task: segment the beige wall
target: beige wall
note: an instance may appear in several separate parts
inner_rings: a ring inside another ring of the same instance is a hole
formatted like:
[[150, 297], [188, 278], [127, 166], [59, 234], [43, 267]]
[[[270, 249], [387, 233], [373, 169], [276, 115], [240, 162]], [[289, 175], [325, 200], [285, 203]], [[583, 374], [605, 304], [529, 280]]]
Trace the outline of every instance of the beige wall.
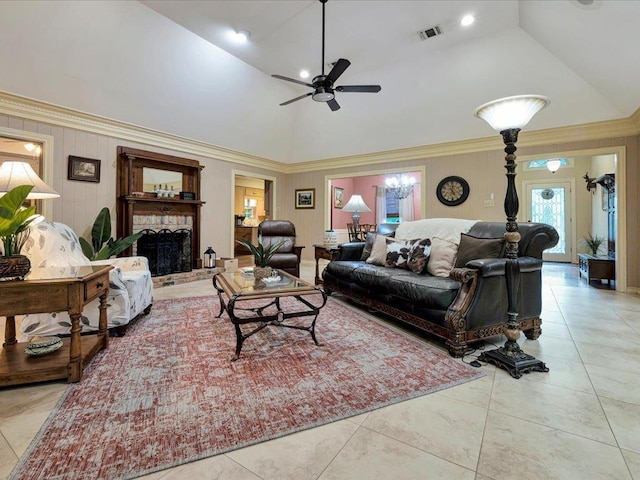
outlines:
[[[480, 219], [487, 221], [505, 221], [503, 202], [506, 189], [504, 162], [504, 150], [498, 150], [436, 157], [417, 160], [398, 162], [388, 166], [389, 173], [401, 167], [426, 166], [426, 176], [423, 180], [423, 194], [427, 200], [424, 218], [445, 217]], [[640, 231], [640, 189], [635, 187], [640, 180], [640, 170], [638, 159], [640, 136], [626, 137], [519, 148], [516, 154], [523, 156], [540, 156], [587, 150], [600, 150], [616, 146], [626, 147], [626, 176], [628, 188], [626, 194], [627, 211], [618, 215], [627, 214], [627, 283], [629, 287], [640, 288], [640, 258], [636, 239]], [[292, 198], [284, 197], [282, 218], [289, 218], [296, 224], [300, 243], [309, 246], [322, 241], [323, 230], [327, 228], [324, 207], [329, 201], [326, 196], [326, 176], [339, 174], [346, 176], [370, 171], [370, 165], [347, 168], [322, 170], [295, 174], [287, 176], [285, 192]], [[447, 207], [438, 202], [435, 192], [438, 182], [448, 175], [460, 175], [470, 183], [470, 195], [465, 203], [456, 207]], [[316, 188], [316, 208], [312, 210], [294, 210], [292, 193], [295, 188]], [[582, 198], [586, 193], [581, 177], [584, 173], [575, 168], [576, 188]], [[590, 215], [586, 214], [579, 221], [578, 237], [589, 229]], [[492, 192], [495, 199], [495, 207], [483, 207], [483, 200], [489, 199]], [[305, 258], [312, 259], [312, 250], [307, 250]], [[520, 190], [521, 180], [518, 176], [517, 183]]]
[[[323, 232], [327, 227], [325, 209], [329, 201], [326, 190], [326, 176], [339, 174], [346, 176], [352, 173], [366, 173], [371, 171], [370, 165], [288, 174], [261, 168], [187, 154], [149, 145], [91, 133], [82, 130], [27, 120], [13, 116], [0, 115], [0, 125], [14, 129], [51, 135], [54, 139], [54, 163], [52, 187], [63, 196], [53, 201], [52, 220], [65, 222], [80, 234], [85, 234], [101, 207], [108, 206], [115, 217], [116, 146], [122, 145], [177, 155], [198, 160], [205, 166], [202, 177], [203, 217], [201, 245], [214, 245], [219, 255], [230, 256], [232, 249], [233, 207], [232, 174], [233, 169], [276, 177], [276, 205], [274, 217], [278, 219], [289, 219], [296, 224], [300, 244], [307, 247], [303, 254], [306, 261], [313, 258], [312, 244], [322, 242]], [[506, 186], [504, 174], [504, 153], [502, 149], [397, 162], [377, 168], [392, 172], [413, 167], [425, 167], [426, 174], [421, 186], [426, 205], [423, 217], [450, 217], [480, 219], [487, 221], [504, 221], [502, 202]], [[517, 153], [520, 157], [607, 148], [617, 146], [626, 147], [626, 211], [618, 214], [627, 216], [627, 282], [629, 287], [640, 288], [640, 260], [636, 239], [640, 231], [640, 168], [638, 164], [640, 135], [520, 148]], [[438, 203], [435, 192], [438, 182], [447, 175], [459, 175], [468, 180], [471, 190], [468, 200], [459, 207], [447, 207]], [[102, 160], [101, 182], [97, 184], [70, 181], [66, 179], [68, 155], [85, 156]], [[314, 209], [294, 209], [294, 189], [316, 188], [316, 205]], [[495, 207], [483, 207], [483, 200], [489, 199], [492, 192], [495, 198]]]
[[[233, 191], [232, 170], [238, 166], [232, 163], [179, 152], [154, 146], [87, 132], [76, 129], [51, 125], [0, 114], [0, 126], [28, 132], [36, 132], [53, 136], [54, 141], [53, 174], [51, 185], [62, 197], [51, 201], [52, 213], [50, 220], [62, 222], [68, 225], [80, 236], [89, 236], [92, 224], [101, 208], [109, 207], [112, 218], [112, 236], [116, 236], [115, 226], [116, 206], [116, 151], [118, 146], [125, 146], [174, 155], [197, 160], [203, 165], [201, 188], [202, 200], [207, 203], [202, 207], [202, 222], [201, 245], [214, 245], [218, 256], [232, 256], [232, 237], [230, 233], [233, 226]], [[101, 160], [101, 179], [99, 183], [80, 182], [67, 180], [67, 163], [69, 155], [93, 158]], [[277, 177], [277, 197], [282, 199], [282, 180], [284, 175], [261, 169], [243, 165], [242, 170]]]

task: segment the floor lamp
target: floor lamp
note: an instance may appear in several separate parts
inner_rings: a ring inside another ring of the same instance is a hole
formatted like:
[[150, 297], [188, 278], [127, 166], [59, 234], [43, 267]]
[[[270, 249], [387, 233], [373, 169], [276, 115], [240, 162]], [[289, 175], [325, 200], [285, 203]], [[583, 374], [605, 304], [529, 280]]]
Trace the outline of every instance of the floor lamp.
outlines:
[[532, 371], [548, 372], [549, 370], [543, 362], [523, 352], [517, 342], [520, 336], [518, 317], [518, 294], [520, 279], [520, 270], [518, 260], [518, 249], [521, 236], [518, 231], [517, 216], [519, 208], [519, 203], [515, 185], [516, 167], [515, 158], [516, 144], [520, 130], [527, 125], [533, 116], [550, 103], [549, 98], [538, 95], [522, 95], [498, 99], [482, 105], [475, 110], [474, 115], [484, 120], [493, 128], [501, 134], [505, 145], [507, 187], [504, 206], [507, 221], [505, 234], [506, 252], [505, 272], [507, 291], [507, 323], [504, 332], [507, 339], [503, 347], [481, 353], [479, 360], [493, 364], [508, 371], [516, 379]]

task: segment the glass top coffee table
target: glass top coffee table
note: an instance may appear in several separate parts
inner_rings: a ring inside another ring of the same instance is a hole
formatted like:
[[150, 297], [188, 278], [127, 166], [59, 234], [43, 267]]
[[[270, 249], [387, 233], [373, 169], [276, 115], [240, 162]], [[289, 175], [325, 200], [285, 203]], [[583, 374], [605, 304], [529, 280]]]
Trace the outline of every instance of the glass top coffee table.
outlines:
[[[236, 350], [232, 361], [238, 360], [244, 341], [269, 325], [309, 331], [315, 344], [319, 346], [315, 333], [316, 320], [321, 308], [326, 304], [327, 297], [324, 290], [281, 270], [277, 270], [277, 277], [269, 277], [263, 280], [257, 280], [252, 274], [239, 272], [217, 274], [213, 278], [213, 285], [217, 292], [220, 302], [219, 318], [225, 310], [235, 327], [236, 335]], [[313, 317], [312, 323], [303, 325], [285, 322], [286, 320], [299, 317]], [[241, 325], [252, 324], [259, 324], [247, 333], [242, 332]]]

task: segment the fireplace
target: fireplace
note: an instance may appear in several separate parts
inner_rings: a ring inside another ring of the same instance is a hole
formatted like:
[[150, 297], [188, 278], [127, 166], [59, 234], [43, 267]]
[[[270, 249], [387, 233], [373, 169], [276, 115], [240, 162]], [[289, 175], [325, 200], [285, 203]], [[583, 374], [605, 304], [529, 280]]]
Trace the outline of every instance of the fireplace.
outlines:
[[158, 231], [149, 229], [145, 229], [142, 236], [137, 242], [137, 255], [145, 256], [148, 260], [152, 277], [182, 272], [188, 272], [192, 270], [191, 234], [191, 230], [187, 229], [178, 229], [173, 231], [168, 229], [162, 229]]
[[[200, 230], [201, 208], [204, 203], [200, 199], [200, 176], [202, 167], [198, 161], [120, 146], [118, 150], [117, 172], [118, 180], [116, 191], [117, 203], [117, 232], [119, 237], [124, 237], [143, 230], [148, 230], [148, 238], [126, 250], [123, 255], [145, 255], [152, 262], [156, 261], [156, 271], [152, 268], [152, 275], [159, 276], [168, 273], [165, 269], [170, 268], [172, 273], [189, 271], [193, 268], [203, 268], [200, 247]], [[184, 194], [171, 197], [157, 196], [153, 191], [153, 185], [147, 185], [144, 180], [145, 172], [150, 170], [166, 172], [181, 179], [181, 185], [175, 190]]]

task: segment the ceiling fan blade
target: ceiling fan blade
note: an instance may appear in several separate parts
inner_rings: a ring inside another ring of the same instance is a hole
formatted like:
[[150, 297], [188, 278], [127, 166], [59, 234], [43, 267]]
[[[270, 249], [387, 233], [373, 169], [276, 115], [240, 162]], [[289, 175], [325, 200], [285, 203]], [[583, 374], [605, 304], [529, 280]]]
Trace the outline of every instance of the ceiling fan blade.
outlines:
[[381, 85], [353, 85], [351, 86], [339, 86], [335, 88], [336, 91], [345, 92], [359, 92], [372, 93], [376, 93], [381, 91]]
[[315, 87], [311, 84], [305, 82], [275, 74], [273, 74], [272, 77], [287, 81], [314, 88]]
[[341, 109], [340, 108], [340, 104], [339, 106], [338, 102], [334, 99], [328, 101], [327, 103], [331, 110], [334, 111]]
[[306, 94], [305, 94], [280, 104], [280, 106], [284, 106], [299, 100], [312, 95], [313, 93], [314, 92], [310, 92]]
[[331, 70], [327, 76], [326, 80], [333, 84], [344, 72], [348, 68], [350, 64], [348, 60], [340, 58], [336, 63]]

